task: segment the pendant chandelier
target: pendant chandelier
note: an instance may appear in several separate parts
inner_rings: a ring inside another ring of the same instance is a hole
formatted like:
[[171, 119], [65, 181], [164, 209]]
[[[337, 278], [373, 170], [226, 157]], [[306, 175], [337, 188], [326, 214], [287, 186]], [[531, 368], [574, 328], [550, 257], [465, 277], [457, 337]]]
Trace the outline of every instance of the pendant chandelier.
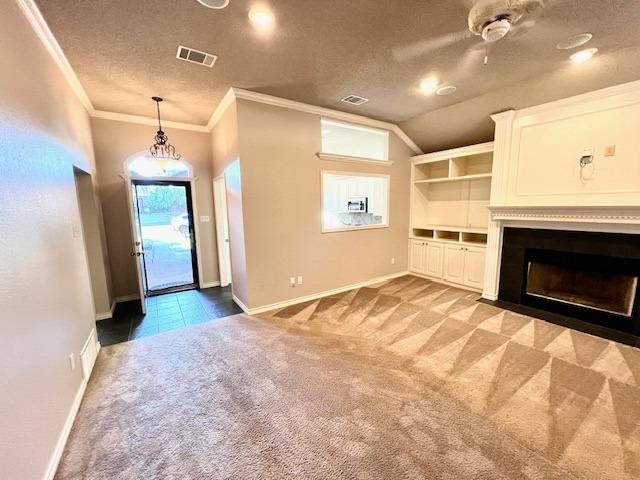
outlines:
[[176, 153], [175, 147], [168, 142], [168, 137], [162, 129], [159, 104], [164, 100], [160, 97], [155, 96], [151, 98], [156, 102], [158, 122], [158, 130], [155, 136], [155, 143], [150, 148], [151, 155], [155, 158], [165, 158], [177, 160], [181, 159], [181, 155]]

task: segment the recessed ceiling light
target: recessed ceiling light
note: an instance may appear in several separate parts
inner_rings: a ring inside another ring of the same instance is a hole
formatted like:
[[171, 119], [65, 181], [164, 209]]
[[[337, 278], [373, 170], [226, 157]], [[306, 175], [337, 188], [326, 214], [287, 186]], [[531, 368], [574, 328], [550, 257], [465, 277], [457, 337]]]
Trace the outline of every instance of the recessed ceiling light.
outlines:
[[264, 6], [254, 6], [249, 13], [249, 17], [252, 23], [255, 28], [261, 31], [268, 31], [272, 29], [275, 24], [275, 16], [271, 10]]
[[438, 88], [438, 80], [432, 76], [421, 81], [420, 85], [420, 89], [423, 93], [428, 94], [433, 94]]
[[563, 41], [559, 42], [556, 46], [557, 49], [563, 50], [567, 50], [579, 47], [589, 42], [594, 36], [590, 33], [584, 33], [575, 35]]
[[229, 0], [197, 0], [199, 3], [206, 7], [213, 9], [222, 9], [229, 5]]
[[575, 64], [581, 64], [590, 60], [598, 51], [597, 47], [588, 49], [582, 50], [570, 56], [570, 60]]
[[450, 85], [446, 86], [444, 86], [439, 88], [436, 90], [436, 94], [440, 96], [445, 96], [450, 95], [456, 92], [457, 91], [457, 87]]

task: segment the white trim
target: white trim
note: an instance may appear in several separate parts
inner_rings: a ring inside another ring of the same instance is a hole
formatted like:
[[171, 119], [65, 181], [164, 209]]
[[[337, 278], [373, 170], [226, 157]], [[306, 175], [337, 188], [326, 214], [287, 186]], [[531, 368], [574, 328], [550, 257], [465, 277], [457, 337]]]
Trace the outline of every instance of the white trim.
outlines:
[[573, 107], [577, 106], [581, 107], [585, 104], [600, 100], [607, 100], [614, 96], [629, 94], [633, 94], [637, 95], [640, 88], [640, 80], [613, 86], [606, 88], [593, 91], [583, 94], [566, 98], [515, 111], [518, 117], [523, 117], [543, 113], [549, 110], [559, 109], [565, 107]]
[[108, 312], [97, 313], [95, 316], [95, 320], [97, 321], [106, 320], [112, 318], [112, 314], [113, 315], [111, 311], [106, 311]]
[[[413, 271], [409, 270], [408, 274], [421, 278], [427, 279], [432, 281], [436, 283], [442, 284], [450, 287], [472, 292], [482, 294], [482, 290], [463, 284], [456, 283], [450, 282], [440, 277], [436, 277]], [[483, 247], [477, 247], [480, 248], [485, 248]]]
[[[90, 117], [99, 119], [124, 122], [138, 124], [153, 126], [157, 127], [157, 119], [141, 116], [122, 113], [98, 110], [93, 110]], [[163, 127], [207, 133], [211, 130], [206, 126], [195, 124], [162, 120]]]
[[72, 89], [89, 114], [93, 112], [94, 108], [87, 94], [59, 44], [34, 1], [35, 0], [17, 0], [18, 6], [20, 7], [31, 26], [52, 58], [61, 70]]
[[249, 308], [234, 294], [232, 294], [232, 297], [235, 303], [247, 314], [251, 314]]
[[235, 102], [236, 96], [233, 88], [230, 88], [227, 92], [214, 111], [207, 124], [205, 128], [209, 131], [213, 130], [228, 108]]
[[286, 307], [292, 305], [344, 292], [358, 288], [360, 288], [379, 283], [410, 274], [407, 270], [396, 273], [374, 278], [366, 281], [353, 284], [300, 297], [254, 308], [249, 308], [236, 298], [235, 294], [233, 297], [234, 300], [246, 314], [253, 315], [269, 311]]
[[200, 289], [202, 289], [218, 287], [220, 286], [220, 282], [218, 281], [216, 281], [212, 282], [200, 283]]
[[640, 206], [635, 206], [489, 206], [493, 220], [514, 220], [574, 223], [607, 224], [625, 224], [636, 225], [640, 224]]
[[241, 99], [304, 112], [339, 120], [365, 125], [394, 132], [409, 148], [417, 154], [423, 154], [423, 152], [402, 130], [398, 125], [378, 120], [363, 116], [317, 106], [312, 105], [246, 90], [232, 87], [236, 99]]
[[[363, 116], [271, 96], [237, 88], [231, 87], [217, 106], [206, 125], [200, 125], [177, 122], [165, 121], [165, 125], [175, 128], [207, 133], [212, 130], [230, 105], [238, 98], [329, 117], [335, 119], [348, 121], [392, 131], [416, 154], [424, 153], [406, 134], [398, 125], [373, 119]], [[60, 68], [72, 89], [91, 117], [151, 125], [155, 125], [155, 118], [112, 112], [96, 110], [68, 60], [37, 6], [34, 0], [17, 0], [18, 4], [37, 35], [53, 59]]]
[[484, 143], [431, 153], [412, 157], [412, 163], [416, 164], [436, 162], [437, 161], [448, 160], [454, 158], [493, 152], [494, 150], [494, 142], [488, 142]]
[[[384, 174], [364, 172], [332, 171], [334, 170], [320, 170], [320, 192], [321, 234], [361, 230], [367, 230], [390, 227], [391, 203], [391, 176], [388, 174]], [[324, 223], [324, 178], [325, 174], [337, 176], [356, 177], [365, 177], [382, 178], [386, 180], [386, 191], [387, 201], [385, 218], [386, 222], [382, 224], [343, 227], [331, 228], [326, 228]]]
[[384, 160], [377, 160], [368, 158], [347, 156], [327, 153], [318, 152], [316, 155], [321, 160], [326, 161], [330, 161], [348, 163], [356, 163], [372, 165], [385, 166], [390, 166], [394, 164], [394, 161]]
[[[88, 383], [89, 377], [85, 377], [83, 373], [83, 378], [75, 396], [66, 419], [45, 473], [44, 480], [53, 480], [63, 453], [72, 427], [79, 409]], [[92, 370], [101, 347], [100, 343], [97, 340], [97, 336], [94, 328], [86, 342], [84, 349], [89, 341], [93, 338], [96, 344], [95, 355], [91, 363]]]
[[116, 303], [121, 303], [129, 301], [137, 300], [141, 299], [139, 294], [129, 294], [131, 295], [127, 295], [116, 297], [115, 300]]

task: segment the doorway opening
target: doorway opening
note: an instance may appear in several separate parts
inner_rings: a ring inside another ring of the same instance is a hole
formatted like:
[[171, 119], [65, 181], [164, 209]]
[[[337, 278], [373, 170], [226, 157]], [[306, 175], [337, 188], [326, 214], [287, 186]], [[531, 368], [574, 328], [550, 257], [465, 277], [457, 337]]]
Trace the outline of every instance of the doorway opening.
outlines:
[[191, 182], [164, 180], [134, 180], [133, 185], [136, 214], [141, 239], [142, 263], [144, 270], [144, 286], [148, 296], [158, 295], [183, 290], [195, 289], [199, 287], [198, 279], [196, 243], [192, 205]]

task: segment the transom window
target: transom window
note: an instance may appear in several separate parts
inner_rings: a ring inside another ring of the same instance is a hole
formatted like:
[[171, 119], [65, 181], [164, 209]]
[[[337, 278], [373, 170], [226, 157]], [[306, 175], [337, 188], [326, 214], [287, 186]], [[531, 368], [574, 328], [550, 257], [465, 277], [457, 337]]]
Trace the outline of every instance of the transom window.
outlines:
[[140, 154], [129, 159], [125, 164], [125, 172], [132, 177], [142, 177], [146, 178], [161, 177], [187, 178], [192, 176], [192, 169], [190, 165], [184, 161], [178, 160], [160, 158], [156, 158], [149, 155]]
[[385, 130], [376, 129], [353, 124], [326, 119], [321, 119], [322, 143], [322, 154], [342, 156], [382, 161], [384, 162], [388, 161], [389, 139], [389, 132]]

